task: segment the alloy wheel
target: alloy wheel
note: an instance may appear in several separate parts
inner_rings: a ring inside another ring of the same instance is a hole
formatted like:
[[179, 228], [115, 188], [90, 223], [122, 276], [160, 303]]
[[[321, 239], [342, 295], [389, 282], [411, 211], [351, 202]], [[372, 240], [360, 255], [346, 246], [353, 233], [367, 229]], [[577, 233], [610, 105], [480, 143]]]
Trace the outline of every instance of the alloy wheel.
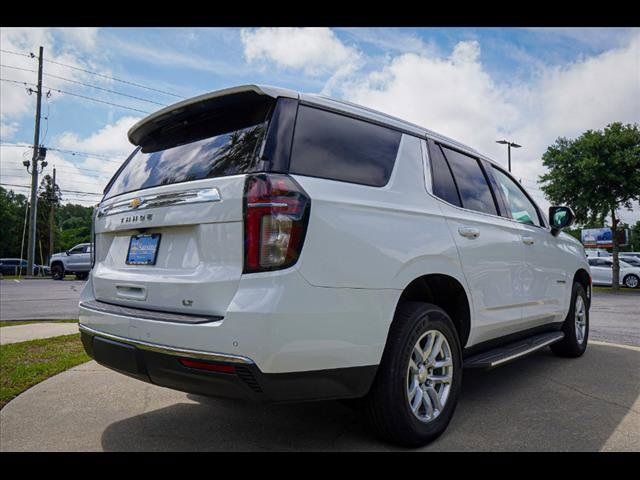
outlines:
[[581, 295], [577, 295], [575, 303], [574, 313], [575, 327], [576, 338], [579, 344], [582, 344], [584, 341], [586, 333], [586, 306], [583, 299]]
[[433, 420], [441, 414], [445, 406], [450, 393], [453, 376], [453, 358], [450, 346], [444, 334], [437, 330], [429, 330], [420, 337], [415, 344], [409, 360], [406, 377], [407, 392], [407, 400], [411, 411], [418, 420], [427, 423]]

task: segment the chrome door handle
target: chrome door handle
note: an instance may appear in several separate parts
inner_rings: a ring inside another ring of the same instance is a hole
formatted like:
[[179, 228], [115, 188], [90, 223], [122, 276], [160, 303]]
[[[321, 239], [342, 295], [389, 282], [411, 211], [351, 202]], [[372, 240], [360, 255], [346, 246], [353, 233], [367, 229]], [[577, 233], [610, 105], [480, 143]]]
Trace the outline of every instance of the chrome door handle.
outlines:
[[480, 232], [477, 228], [467, 227], [459, 227], [458, 230], [459, 234], [464, 237], [472, 239], [478, 238], [480, 234]]
[[525, 236], [523, 236], [522, 239], [523, 243], [530, 245], [534, 244], [534, 240], [533, 237]]

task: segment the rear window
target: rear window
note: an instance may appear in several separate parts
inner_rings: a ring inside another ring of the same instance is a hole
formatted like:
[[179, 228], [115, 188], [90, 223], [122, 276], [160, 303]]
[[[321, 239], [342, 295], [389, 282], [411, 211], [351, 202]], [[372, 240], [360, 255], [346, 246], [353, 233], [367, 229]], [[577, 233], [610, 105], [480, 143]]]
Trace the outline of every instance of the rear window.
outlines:
[[266, 122], [260, 124], [218, 135], [182, 145], [150, 153], [143, 153], [141, 149], [137, 150], [113, 183], [107, 194], [107, 198], [129, 192], [152, 187], [209, 178], [219, 177], [252, 172], [256, 171], [259, 163], [258, 154], [266, 127]]
[[360, 184], [379, 187], [387, 184], [393, 169], [401, 137], [400, 132], [364, 121], [319, 109], [300, 105], [296, 123], [289, 169], [290, 173]]

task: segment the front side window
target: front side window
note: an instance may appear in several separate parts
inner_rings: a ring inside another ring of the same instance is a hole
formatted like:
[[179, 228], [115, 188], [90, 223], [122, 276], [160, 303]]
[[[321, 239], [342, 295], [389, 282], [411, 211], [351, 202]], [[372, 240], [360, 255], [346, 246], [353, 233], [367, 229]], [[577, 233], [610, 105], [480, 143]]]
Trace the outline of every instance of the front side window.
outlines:
[[467, 155], [443, 146], [442, 150], [451, 168], [458, 190], [462, 203], [463, 208], [469, 209], [490, 214], [497, 215], [497, 208], [487, 179], [477, 159]]
[[295, 128], [289, 169], [290, 173], [378, 187], [386, 185], [391, 175], [400, 144], [401, 133], [382, 126], [316, 108], [300, 105], [298, 112]]
[[498, 168], [493, 167], [493, 172], [496, 180], [502, 191], [506, 201], [507, 205], [510, 210], [512, 218], [522, 223], [538, 226], [541, 225], [537, 209], [529, 199], [518, 184], [512, 179]]
[[75, 247], [69, 251], [69, 254], [80, 254], [85, 252], [85, 246], [78, 246], [76, 247]]

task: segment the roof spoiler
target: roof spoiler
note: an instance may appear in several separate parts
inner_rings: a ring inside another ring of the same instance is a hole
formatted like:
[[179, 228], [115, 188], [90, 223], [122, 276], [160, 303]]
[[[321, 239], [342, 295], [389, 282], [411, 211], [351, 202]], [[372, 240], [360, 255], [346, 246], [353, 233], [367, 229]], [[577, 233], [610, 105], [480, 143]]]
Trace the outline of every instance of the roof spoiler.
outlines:
[[282, 97], [299, 98], [299, 93], [275, 87], [254, 85], [244, 85], [224, 89], [208, 93], [187, 99], [164, 108], [142, 119], [129, 129], [128, 134], [129, 141], [136, 146], [142, 145], [146, 137], [169, 123], [173, 123], [186, 116], [205, 110], [214, 109], [232, 103], [234, 99], [242, 97], [268, 96], [273, 98]]

